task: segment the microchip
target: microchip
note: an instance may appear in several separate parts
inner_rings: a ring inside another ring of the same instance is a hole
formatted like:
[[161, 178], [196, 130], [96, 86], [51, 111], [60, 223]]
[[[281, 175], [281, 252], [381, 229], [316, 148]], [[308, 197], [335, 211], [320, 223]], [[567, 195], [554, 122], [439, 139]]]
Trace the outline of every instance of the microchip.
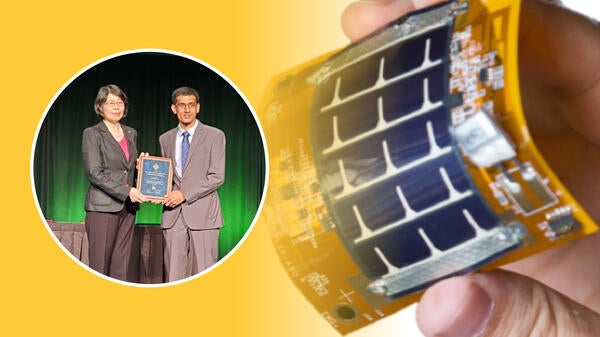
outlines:
[[461, 92], [457, 92], [450, 95], [449, 96], [449, 102], [448, 104], [451, 110], [452, 109], [458, 107], [462, 107], [462, 106], [464, 103], [463, 97], [463, 93]]
[[293, 199], [296, 195], [295, 187], [294, 187], [293, 183], [289, 183], [281, 187], [280, 192], [284, 200], [288, 200]]

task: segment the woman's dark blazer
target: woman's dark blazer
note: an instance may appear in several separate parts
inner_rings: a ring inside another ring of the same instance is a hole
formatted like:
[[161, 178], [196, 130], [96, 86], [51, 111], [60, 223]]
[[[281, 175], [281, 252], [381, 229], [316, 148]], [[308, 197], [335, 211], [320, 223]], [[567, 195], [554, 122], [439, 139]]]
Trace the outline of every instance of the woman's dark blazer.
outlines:
[[83, 163], [90, 185], [86, 194], [85, 211], [112, 212], [117, 212], [123, 209], [130, 190], [134, 183], [136, 161], [138, 154], [136, 145], [137, 135], [135, 129], [127, 126], [121, 125], [128, 143], [129, 155], [128, 161], [120, 146], [111, 134], [104, 122], [102, 121], [94, 126], [85, 129], [83, 133], [82, 144]]

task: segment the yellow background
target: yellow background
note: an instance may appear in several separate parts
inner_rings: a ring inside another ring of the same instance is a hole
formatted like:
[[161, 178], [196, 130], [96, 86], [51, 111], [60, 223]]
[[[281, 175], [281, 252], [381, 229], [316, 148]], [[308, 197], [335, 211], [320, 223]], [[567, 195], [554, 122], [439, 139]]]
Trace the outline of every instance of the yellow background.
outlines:
[[[0, 248], [1, 292], [0, 335], [127, 336], [193, 335], [218, 336], [337, 336], [335, 332], [297, 291], [281, 266], [273, 248], [266, 228], [256, 226], [237, 251], [217, 268], [198, 278], [178, 285], [156, 288], [133, 287], [112, 282], [91, 273], [71, 259], [55, 242], [46, 228], [36, 207], [30, 174], [32, 146], [38, 125], [53, 98], [73, 76], [96, 61], [116, 53], [143, 48], [154, 48], [174, 51], [195, 57], [214, 67], [236, 84], [254, 107], [258, 107], [269, 77], [347, 43], [340, 27], [340, 15], [350, 0], [310, 0], [296, 1], [256, 0], [252, 1], [227, 1], [151, 2], [147, 1], [97, 2], [58, 1], [36, 4], [24, 1], [12, 1], [3, 4], [0, 22], [2, 53], [0, 65], [2, 118], [0, 135], [3, 146], [1, 203], [3, 213]], [[384, 330], [366, 328], [355, 336], [384, 336]], [[384, 329], [391, 335], [399, 335], [397, 330]]]

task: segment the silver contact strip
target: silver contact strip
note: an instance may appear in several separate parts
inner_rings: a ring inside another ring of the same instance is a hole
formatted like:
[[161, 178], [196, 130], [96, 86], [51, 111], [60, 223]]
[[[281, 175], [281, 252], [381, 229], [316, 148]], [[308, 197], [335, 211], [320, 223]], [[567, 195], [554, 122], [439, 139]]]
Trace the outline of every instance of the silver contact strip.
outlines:
[[309, 82], [313, 82], [318, 84], [327, 79], [333, 74], [340, 71], [349, 66], [374, 54], [379, 51], [416, 36], [419, 36], [443, 26], [451, 23], [454, 19], [457, 1], [452, 1], [447, 4], [433, 10], [414, 15], [407, 18], [404, 22], [390, 26], [382, 32], [358, 44], [351, 47], [332, 59], [325, 62], [321, 68], [312, 76], [309, 78]]
[[371, 292], [388, 296], [394, 296], [398, 294], [402, 294], [423, 286], [426, 281], [432, 282], [439, 279], [470, 267], [478, 266], [492, 257], [497, 256], [519, 244], [526, 233], [525, 227], [519, 223], [508, 226], [501, 226], [488, 230], [478, 229], [478, 235], [474, 238], [448, 250], [444, 250], [443, 255], [436, 249], [421, 228], [419, 232], [424, 238], [431, 251], [431, 256], [424, 260], [402, 268], [395, 267], [385, 256], [379, 248], [375, 248], [375, 251], [388, 269], [388, 273], [370, 284], [368, 288]]

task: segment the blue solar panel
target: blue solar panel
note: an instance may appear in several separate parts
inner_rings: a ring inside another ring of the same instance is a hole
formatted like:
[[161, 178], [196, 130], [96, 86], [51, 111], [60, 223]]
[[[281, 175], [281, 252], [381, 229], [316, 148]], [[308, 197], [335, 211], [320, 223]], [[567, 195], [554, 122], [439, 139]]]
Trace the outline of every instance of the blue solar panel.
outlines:
[[[333, 71], [317, 85], [311, 118], [312, 144], [318, 176], [325, 195], [325, 199], [339, 235], [350, 253], [366, 275], [375, 279], [417, 264], [426, 263], [435, 255], [465, 244], [481, 233], [501, 225], [500, 221], [477, 192], [450, 133], [448, 82], [449, 43], [452, 22], [430, 29], [424, 33], [399, 40]], [[468, 269], [474, 265], [460, 265], [459, 269]], [[423, 286], [432, 280], [424, 280]]]
[[376, 58], [369, 58], [358, 62], [351, 67], [341, 71], [338, 77], [340, 79], [339, 97], [343, 99], [355, 93], [362, 91], [371, 87], [376, 83], [378, 76], [379, 60]]
[[429, 59], [432, 60], [442, 59], [445, 55], [447, 47], [446, 41], [449, 37], [449, 31], [446, 26], [442, 26], [429, 32], [426, 40], [421, 36], [415, 37], [401, 41], [391, 47], [384, 50], [379, 56], [385, 58], [384, 78], [390, 79], [408, 72], [420, 66], [425, 57], [426, 49], [429, 48]]

